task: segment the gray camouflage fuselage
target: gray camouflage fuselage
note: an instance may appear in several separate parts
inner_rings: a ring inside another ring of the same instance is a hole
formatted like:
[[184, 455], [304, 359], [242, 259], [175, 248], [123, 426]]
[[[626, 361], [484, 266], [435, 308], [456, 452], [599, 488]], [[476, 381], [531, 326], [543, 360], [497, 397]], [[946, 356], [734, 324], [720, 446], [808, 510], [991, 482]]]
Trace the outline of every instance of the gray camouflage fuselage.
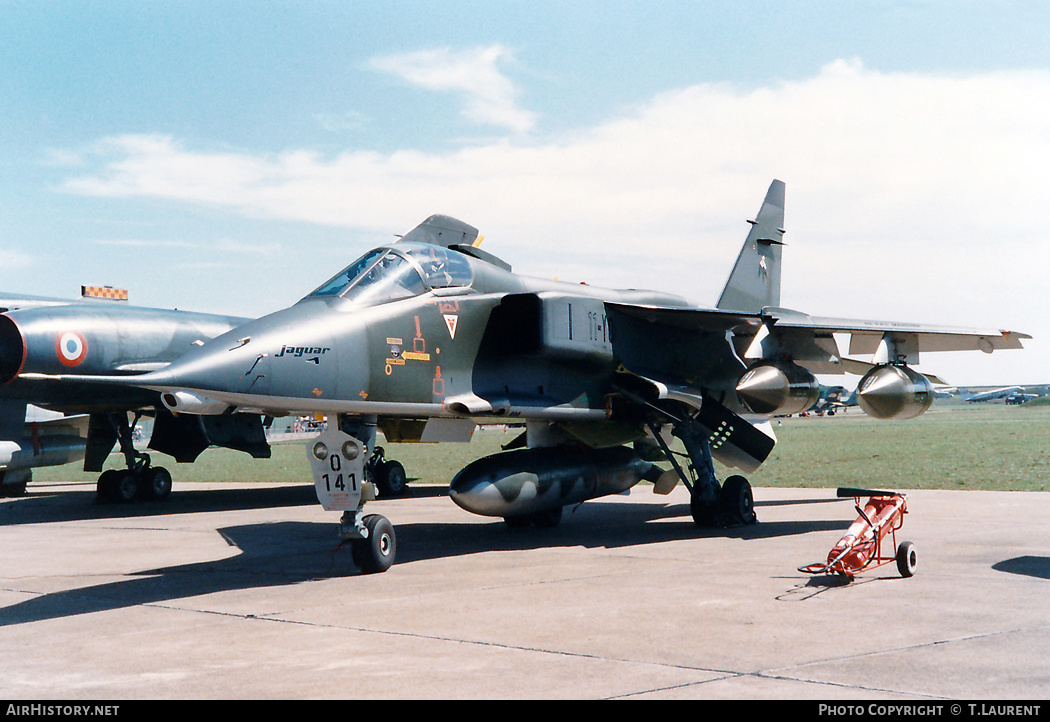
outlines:
[[292, 307], [248, 323], [181, 358], [165, 370], [149, 375], [162, 388], [175, 386], [228, 406], [274, 414], [290, 413], [365, 414], [396, 418], [413, 417], [544, 418], [566, 420], [606, 420], [610, 383], [617, 370], [605, 307], [606, 302], [688, 307], [686, 300], [666, 294], [635, 291], [616, 291], [518, 276], [483, 260], [467, 258], [472, 276], [468, 286], [430, 290], [417, 296], [367, 306], [342, 297], [309, 296]]

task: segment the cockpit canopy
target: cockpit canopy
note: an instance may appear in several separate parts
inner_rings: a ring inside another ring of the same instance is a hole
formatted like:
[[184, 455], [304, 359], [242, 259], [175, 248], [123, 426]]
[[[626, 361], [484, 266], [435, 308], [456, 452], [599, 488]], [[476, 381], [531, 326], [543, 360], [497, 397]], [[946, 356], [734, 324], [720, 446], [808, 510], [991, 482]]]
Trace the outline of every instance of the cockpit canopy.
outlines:
[[372, 305], [389, 302], [422, 294], [432, 289], [469, 286], [473, 278], [469, 262], [460, 254], [439, 246], [403, 242], [394, 247], [377, 248], [367, 253], [312, 293], [309, 297], [343, 297], [364, 305]]

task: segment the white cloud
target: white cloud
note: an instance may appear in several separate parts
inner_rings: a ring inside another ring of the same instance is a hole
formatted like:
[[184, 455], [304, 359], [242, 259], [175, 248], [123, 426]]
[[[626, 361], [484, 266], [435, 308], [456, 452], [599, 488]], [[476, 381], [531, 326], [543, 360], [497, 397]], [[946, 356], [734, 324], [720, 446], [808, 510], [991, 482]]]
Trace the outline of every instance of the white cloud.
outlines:
[[31, 255], [18, 251], [7, 249], [0, 249], [0, 267], [9, 272], [15, 270], [19, 270], [31, 267], [37, 261]]
[[[448, 213], [480, 227], [487, 236], [486, 247], [523, 271], [609, 285], [665, 288], [702, 302], [713, 302], [769, 181], [776, 176], [788, 184], [784, 303], [815, 313], [967, 325], [1006, 325], [1037, 333], [1050, 246], [1042, 238], [1046, 187], [1043, 170], [1050, 166], [1050, 73], [1017, 71], [951, 77], [870, 71], [857, 62], [837, 61], [812, 78], [749, 89], [722, 84], [702, 84], [659, 95], [629, 115], [565, 137], [522, 145], [507, 140], [446, 152], [398, 151], [387, 154], [357, 150], [330, 157], [302, 150], [269, 155], [190, 150], [168, 136], [125, 136], [106, 140], [88, 174], [68, 179], [66, 190], [89, 195], [162, 198], [227, 208], [246, 215], [375, 230], [383, 238], [405, 231], [433, 212]], [[447, 50], [387, 60], [427, 87], [466, 92], [478, 64]], [[502, 75], [493, 71], [492, 89], [473, 98], [500, 97]], [[493, 68], [503, 52], [497, 48], [479, 66]], [[428, 71], [424, 57], [436, 59]]]
[[170, 249], [197, 249], [200, 245], [185, 241], [142, 239], [124, 238], [126, 239], [97, 239], [92, 241], [94, 245], [135, 249], [153, 248]]
[[85, 195], [154, 197], [226, 207], [255, 216], [394, 231], [430, 212], [461, 214], [471, 223], [500, 224], [505, 234], [528, 228], [607, 248], [608, 239], [679, 238], [684, 242], [723, 228], [726, 209], [751, 208], [774, 176], [788, 182], [788, 231], [806, 234], [806, 247], [830, 251], [864, 243], [913, 243], [923, 236], [930, 250], [945, 254], [980, 235], [996, 243], [1011, 242], [1034, 230], [1033, 221], [1043, 206], [1040, 175], [1050, 157], [1050, 73], [1008, 73], [955, 78], [869, 72], [856, 63], [836, 62], [811, 79], [751, 90], [707, 84], [661, 94], [632, 115], [541, 144], [519, 145], [504, 141], [442, 153], [349, 151], [329, 158], [308, 150], [266, 155], [189, 150], [169, 136], [114, 136], [98, 146], [96, 163], [88, 174], [67, 179], [65, 189]]
[[452, 92], [461, 96], [465, 104], [462, 115], [473, 123], [498, 126], [519, 133], [526, 133], [535, 127], [536, 115], [517, 106], [519, 88], [499, 68], [500, 63], [513, 60], [512, 52], [499, 44], [462, 50], [447, 48], [376, 57], [369, 64], [374, 69], [395, 75], [416, 86], [436, 92]]

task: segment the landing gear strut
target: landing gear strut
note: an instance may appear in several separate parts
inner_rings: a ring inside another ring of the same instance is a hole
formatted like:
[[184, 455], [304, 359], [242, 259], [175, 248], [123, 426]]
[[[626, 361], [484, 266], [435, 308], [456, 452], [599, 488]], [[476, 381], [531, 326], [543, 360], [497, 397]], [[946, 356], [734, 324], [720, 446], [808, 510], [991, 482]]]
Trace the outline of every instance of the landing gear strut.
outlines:
[[751, 487], [746, 478], [736, 475], [728, 477], [724, 484], [720, 484], [715, 473], [709, 442], [710, 432], [693, 418], [674, 419], [672, 434], [684, 444], [690, 463], [687, 470], [678, 463], [674, 453], [666, 446], [657, 429], [650, 425], [653, 435], [677, 473], [690, 491], [690, 512], [695, 524], [700, 527], [723, 527], [754, 524], [757, 520]]
[[172, 477], [164, 467], [151, 467], [149, 455], [136, 450], [133, 445], [132, 430], [140, 417], [136, 415], [134, 421], [129, 423], [125, 413], [111, 415], [111, 420], [116, 426], [120, 449], [125, 458], [127, 469], [104, 471], [99, 477], [96, 488], [98, 501], [107, 502], [126, 503], [137, 499], [159, 501], [163, 501], [170, 495], [172, 487]]

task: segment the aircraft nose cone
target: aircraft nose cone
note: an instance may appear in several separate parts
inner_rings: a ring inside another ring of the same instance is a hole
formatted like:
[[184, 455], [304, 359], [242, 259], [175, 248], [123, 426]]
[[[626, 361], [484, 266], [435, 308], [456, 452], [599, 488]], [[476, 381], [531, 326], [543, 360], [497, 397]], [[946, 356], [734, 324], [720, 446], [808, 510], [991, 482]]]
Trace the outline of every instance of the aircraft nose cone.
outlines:
[[341, 345], [346, 348], [364, 347], [367, 342], [362, 322], [353, 314], [334, 314], [326, 303], [307, 302], [241, 325], [182, 356], [167, 367], [141, 379], [146, 387], [171, 393], [163, 399], [172, 409], [191, 408], [211, 411], [225, 404], [234, 407], [268, 408], [276, 397], [284, 404], [296, 398], [297, 409], [308, 409], [320, 403], [346, 399], [361, 400], [360, 393], [367, 390], [367, 360], [362, 356], [343, 356], [350, 361], [340, 367], [339, 347], [334, 340], [334, 330], [338, 330]]

